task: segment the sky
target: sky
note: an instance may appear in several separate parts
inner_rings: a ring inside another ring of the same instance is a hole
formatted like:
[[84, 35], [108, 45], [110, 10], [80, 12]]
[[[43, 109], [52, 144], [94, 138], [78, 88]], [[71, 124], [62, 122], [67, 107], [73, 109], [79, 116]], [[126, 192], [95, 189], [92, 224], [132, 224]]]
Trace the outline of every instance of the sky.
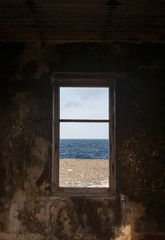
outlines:
[[[73, 87], [75, 88], [67, 87], [60, 87], [60, 119], [94, 119], [103, 120], [108, 119], [109, 112], [108, 110], [109, 106], [108, 105], [108, 101], [109, 97], [108, 88], [83, 88]], [[73, 139], [108, 139], [108, 123], [60, 123], [60, 138]]]

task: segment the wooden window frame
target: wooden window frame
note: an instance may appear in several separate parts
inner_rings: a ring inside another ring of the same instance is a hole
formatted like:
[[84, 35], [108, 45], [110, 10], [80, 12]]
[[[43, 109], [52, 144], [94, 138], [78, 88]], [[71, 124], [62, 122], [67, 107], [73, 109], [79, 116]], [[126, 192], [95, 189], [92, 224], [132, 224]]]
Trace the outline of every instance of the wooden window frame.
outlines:
[[[52, 107], [53, 118], [52, 123], [52, 151], [51, 186], [51, 192], [53, 195], [60, 194], [83, 195], [89, 194], [96, 195], [94, 194], [105, 195], [114, 194], [116, 190], [116, 176], [115, 145], [115, 73], [59, 73], [53, 73], [52, 79], [53, 91], [52, 96], [53, 100]], [[60, 133], [59, 135], [60, 127], [60, 122], [100, 122], [98, 123], [104, 122], [109, 123], [109, 187], [91, 187], [59, 187], [59, 163], [60, 162], [59, 155], [59, 151]], [[60, 119], [60, 100], [59, 91], [60, 87], [94, 87], [99, 88], [104, 87], [109, 88], [109, 120], [101, 120], [77, 119], [79, 120], [71, 119]]]

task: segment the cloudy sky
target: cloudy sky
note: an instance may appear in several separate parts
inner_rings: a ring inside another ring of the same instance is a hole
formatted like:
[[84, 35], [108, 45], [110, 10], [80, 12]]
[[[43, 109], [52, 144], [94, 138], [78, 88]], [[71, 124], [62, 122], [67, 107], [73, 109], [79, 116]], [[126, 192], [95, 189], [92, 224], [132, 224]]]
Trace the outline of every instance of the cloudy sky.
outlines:
[[[63, 119], [101, 119], [108, 119], [108, 97], [109, 99], [108, 92], [107, 88], [69, 88], [60, 88], [60, 118]], [[108, 123], [60, 123], [60, 138], [84, 139], [108, 139]]]

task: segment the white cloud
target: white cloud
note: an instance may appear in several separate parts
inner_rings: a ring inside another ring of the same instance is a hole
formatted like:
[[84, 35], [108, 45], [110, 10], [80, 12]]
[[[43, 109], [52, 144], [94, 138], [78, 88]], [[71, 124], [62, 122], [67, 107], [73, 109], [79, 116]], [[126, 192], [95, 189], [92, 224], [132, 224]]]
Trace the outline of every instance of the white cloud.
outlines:
[[79, 102], [73, 101], [66, 101], [68, 102], [64, 103], [62, 107], [65, 108], [77, 108], [81, 107], [81, 104]]
[[75, 89], [76, 92], [79, 97], [83, 100], [93, 99], [97, 99], [103, 94], [105, 94], [105, 89], [103, 88], [80, 88], [82, 89], [78, 88], [80, 89]]

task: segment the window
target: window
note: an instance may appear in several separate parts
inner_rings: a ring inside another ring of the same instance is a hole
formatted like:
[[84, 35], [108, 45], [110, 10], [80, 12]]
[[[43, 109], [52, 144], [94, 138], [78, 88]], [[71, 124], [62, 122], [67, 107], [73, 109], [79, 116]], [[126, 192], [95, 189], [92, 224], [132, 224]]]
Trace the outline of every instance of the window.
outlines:
[[107, 194], [114, 193], [115, 189], [115, 112], [115, 101], [114, 74], [108, 73], [53, 73], [53, 122], [52, 126], [53, 130], [52, 145], [52, 193], [73, 194]]

